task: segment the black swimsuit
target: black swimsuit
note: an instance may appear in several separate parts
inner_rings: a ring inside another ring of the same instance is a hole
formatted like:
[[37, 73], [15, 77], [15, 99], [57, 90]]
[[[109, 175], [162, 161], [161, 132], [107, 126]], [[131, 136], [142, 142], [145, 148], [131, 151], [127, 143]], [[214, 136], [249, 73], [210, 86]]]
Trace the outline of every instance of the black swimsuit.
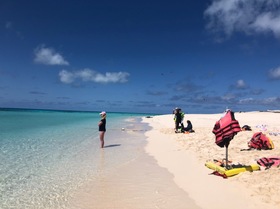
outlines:
[[105, 119], [101, 119], [102, 124], [99, 126], [99, 131], [103, 131], [106, 132], [106, 119], [104, 118]]

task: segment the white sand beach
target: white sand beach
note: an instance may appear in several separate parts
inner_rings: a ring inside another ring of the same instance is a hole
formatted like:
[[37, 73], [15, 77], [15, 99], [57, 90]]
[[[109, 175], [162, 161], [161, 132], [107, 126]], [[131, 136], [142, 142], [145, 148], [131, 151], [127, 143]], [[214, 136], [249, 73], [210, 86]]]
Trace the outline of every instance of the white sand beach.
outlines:
[[[210, 175], [213, 171], [204, 165], [207, 160], [220, 159], [225, 158], [225, 148], [218, 147], [215, 143], [215, 137], [212, 131], [215, 123], [223, 114], [186, 114], [184, 120], [190, 120], [196, 133], [191, 133], [187, 134], [174, 132], [174, 126], [173, 115], [171, 114], [142, 119], [153, 128], [146, 133], [148, 143], [145, 149], [149, 155], [153, 156], [161, 167], [166, 168], [173, 176], [174, 182], [181, 188], [188, 193], [189, 197], [194, 200], [197, 205], [204, 209], [234, 209], [238, 208], [255, 209], [273, 209], [280, 208], [280, 203], [278, 191], [280, 187], [279, 174], [280, 168], [272, 167], [266, 171], [263, 167], [260, 171], [248, 172], [244, 172], [226, 179], [215, 175]], [[235, 117], [239, 122], [241, 127], [244, 125], [250, 125], [253, 131], [243, 131], [238, 133], [231, 142], [228, 149], [229, 154], [229, 158], [233, 163], [250, 164], [256, 163], [256, 159], [263, 157], [280, 156], [280, 128], [279, 113], [265, 112], [242, 112], [240, 113], [235, 113]], [[261, 131], [270, 137], [276, 147], [272, 150], [261, 150], [239, 151], [248, 148], [247, 143], [251, 138], [253, 133]]]

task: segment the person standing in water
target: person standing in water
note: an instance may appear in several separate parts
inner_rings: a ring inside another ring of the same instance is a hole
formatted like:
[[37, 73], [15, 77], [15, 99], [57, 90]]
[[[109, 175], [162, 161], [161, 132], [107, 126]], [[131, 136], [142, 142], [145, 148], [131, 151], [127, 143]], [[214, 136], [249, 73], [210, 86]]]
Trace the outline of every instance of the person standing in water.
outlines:
[[100, 114], [101, 119], [98, 124], [99, 128], [99, 136], [100, 138], [101, 148], [104, 148], [104, 138], [106, 130], [106, 112], [104, 111], [103, 110]]

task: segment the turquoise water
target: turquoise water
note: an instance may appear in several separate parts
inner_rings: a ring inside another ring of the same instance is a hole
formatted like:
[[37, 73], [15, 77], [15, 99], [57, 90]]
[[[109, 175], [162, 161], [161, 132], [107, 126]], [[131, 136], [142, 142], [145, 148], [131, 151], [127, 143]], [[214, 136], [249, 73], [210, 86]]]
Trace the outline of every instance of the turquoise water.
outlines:
[[101, 169], [103, 173], [110, 172], [121, 164], [126, 163], [134, 159], [138, 153], [136, 147], [142, 147], [145, 142], [144, 137], [145, 125], [141, 123], [141, 114], [107, 113], [107, 131], [105, 137], [105, 149], [100, 149], [97, 124], [100, 119], [99, 114], [95, 112], [74, 112], [52, 111], [26, 110], [10, 110], [0, 109], [0, 209], [21, 208], [67, 208], [69, 201], [77, 189], [83, 186], [88, 181], [92, 180], [98, 176]]

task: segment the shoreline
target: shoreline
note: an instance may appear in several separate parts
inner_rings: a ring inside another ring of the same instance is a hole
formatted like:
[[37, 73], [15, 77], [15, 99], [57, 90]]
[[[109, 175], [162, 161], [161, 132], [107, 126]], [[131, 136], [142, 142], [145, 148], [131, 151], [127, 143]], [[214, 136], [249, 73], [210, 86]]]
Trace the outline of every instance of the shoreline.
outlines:
[[[185, 134], [174, 134], [174, 127], [173, 114], [167, 115], [155, 116], [151, 118], [143, 118], [143, 122], [147, 123], [153, 128], [145, 133], [148, 138], [148, 143], [145, 149], [147, 153], [155, 158], [160, 166], [166, 168], [174, 177], [174, 181], [178, 186], [188, 193], [191, 198], [203, 209], [213, 209], [224, 208], [233, 209], [237, 208], [260, 209], [265, 208], [269, 209], [280, 208], [280, 203], [277, 196], [279, 185], [277, 175], [279, 168], [274, 168], [264, 171], [245, 172], [226, 179], [213, 175], [209, 175], [213, 171], [203, 166], [206, 161], [214, 158], [221, 159], [225, 157], [225, 148], [221, 148], [215, 145], [215, 138], [212, 130], [216, 121], [220, 118], [222, 114], [187, 114], [184, 120], [191, 120], [194, 127], [195, 133]], [[242, 128], [243, 125], [250, 125], [254, 131], [244, 131], [237, 134], [230, 144], [229, 149], [229, 158], [235, 163], [249, 164], [256, 163], [255, 159], [259, 157], [279, 156], [280, 136], [269, 136], [269, 132], [280, 130], [280, 126], [277, 122], [278, 113], [264, 112], [234, 113]], [[266, 124], [267, 130], [261, 130], [265, 133], [273, 140], [275, 147], [273, 150], [264, 150], [260, 151], [254, 150], [246, 152], [240, 152], [240, 149], [247, 148], [247, 143], [254, 132], [260, 131], [258, 126]], [[270, 181], [265, 180], [270, 178]]]
[[[101, 158], [101, 165], [97, 177], [83, 185], [76, 191], [69, 203], [68, 209], [117, 209], [151, 209], [155, 208], [168, 209], [172, 208], [181, 209], [189, 208], [194, 209], [201, 209], [196, 204], [182, 188], [178, 187], [176, 183], [172, 180], [174, 176], [168, 170], [159, 166], [153, 157], [146, 153], [145, 148], [148, 142], [144, 134], [151, 129], [148, 124], [135, 120], [129, 119], [129, 123], [121, 133], [126, 136], [124, 141], [122, 137], [114, 134], [114, 140], [119, 141], [123, 141], [119, 146], [105, 148], [100, 150]], [[121, 155], [131, 156], [130, 152], [134, 157], [129, 159], [124, 163], [120, 164], [116, 155], [112, 155], [112, 152], [117, 152]], [[113, 169], [105, 173], [108, 156], [115, 161]], [[110, 136], [107, 136], [106, 145], [111, 142]]]

